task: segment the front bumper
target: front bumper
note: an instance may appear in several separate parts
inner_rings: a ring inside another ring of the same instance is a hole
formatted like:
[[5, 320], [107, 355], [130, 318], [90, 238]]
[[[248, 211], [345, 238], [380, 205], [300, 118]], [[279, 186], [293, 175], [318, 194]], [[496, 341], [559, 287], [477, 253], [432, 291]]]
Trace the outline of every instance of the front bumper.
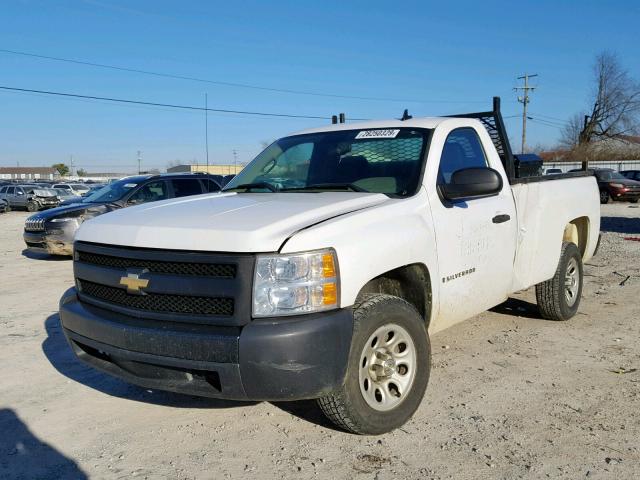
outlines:
[[636, 200], [640, 198], [640, 191], [636, 190], [620, 189], [611, 189], [610, 194], [611, 198], [615, 200], [625, 201], [632, 200]]
[[40, 231], [36, 232], [30, 231], [23, 231], [23, 238], [28, 249], [38, 252], [54, 255], [71, 256], [73, 253], [73, 237], [69, 238], [69, 236], [66, 232], [56, 233], [52, 233], [45, 231]]
[[255, 320], [242, 327], [221, 327], [134, 318], [80, 302], [73, 288], [66, 292], [60, 302], [60, 318], [64, 332], [74, 352], [79, 359], [100, 370], [129, 382], [148, 388], [172, 391], [202, 396], [238, 400], [295, 400], [317, 398], [335, 389], [344, 379], [351, 340], [353, 319], [351, 309], [343, 309], [318, 314]]

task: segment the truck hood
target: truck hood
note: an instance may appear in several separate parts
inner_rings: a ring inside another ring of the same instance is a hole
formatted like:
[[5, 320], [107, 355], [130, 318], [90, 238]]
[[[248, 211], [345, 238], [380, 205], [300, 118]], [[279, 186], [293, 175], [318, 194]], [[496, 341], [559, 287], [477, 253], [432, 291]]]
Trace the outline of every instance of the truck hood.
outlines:
[[119, 210], [91, 219], [82, 225], [74, 239], [81, 241], [136, 247], [199, 251], [236, 252], [276, 252], [285, 240], [301, 229], [340, 215], [384, 203], [390, 199], [386, 195], [351, 192], [304, 193], [225, 193], [201, 195], [152, 203]]

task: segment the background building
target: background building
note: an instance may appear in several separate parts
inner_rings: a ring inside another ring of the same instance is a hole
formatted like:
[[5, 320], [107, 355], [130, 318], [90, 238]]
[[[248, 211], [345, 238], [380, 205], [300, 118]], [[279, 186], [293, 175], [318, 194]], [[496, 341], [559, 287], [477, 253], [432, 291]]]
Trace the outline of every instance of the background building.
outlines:
[[0, 179], [7, 180], [12, 180], [16, 179], [33, 180], [39, 179], [54, 180], [59, 178], [60, 176], [57, 170], [51, 167], [0, 167]]
[[196, 172], [207, 173], [217, 175], [224, 175], [237, 174], [244, 168], [244, 164], [212, 164], [208, 165], [198, 164], [184, 164], [168, 168], [166, 172], [171, 173]]

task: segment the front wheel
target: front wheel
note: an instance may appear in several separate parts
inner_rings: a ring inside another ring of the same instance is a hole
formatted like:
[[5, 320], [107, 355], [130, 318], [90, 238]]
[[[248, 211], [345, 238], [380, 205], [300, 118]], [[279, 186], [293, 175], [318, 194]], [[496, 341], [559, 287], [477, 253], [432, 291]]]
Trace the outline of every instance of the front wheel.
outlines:
[[428, 382], [430, 370], [430, 345], [424, 320], [412, 305], [398, 297], [384, 294], [373, 294], [364, 296], [354, 307], [354, 327], [346, 375], [342, 386], [327, 396], [318, 399], [319, 406], [327, 417], [340, 427], [357, 434], [382, 434], [398, 428], [409, 420], [422, 401]]
[[633, 199], [628, 200], [631, 202], [629, 203], [638, 203], [639, 199], [637, 198]]
[[33, 202], [29, 202], [27, 205], [27, 210], [30, 212], [37, 212], [39, 209], [39, 207], [37, 203]]
[[543, 317], [550, 320], [568, 320], [576, 314], [579, 306], [583, 283], [583, 269], [582, 258], [577, 246], [573, 243], [563, 242], [560, 259], [554, 277], [546, 281], [536, 285], [536, 297], [540, 312]]
[[610, 196], [608, 192], [606, 191], [601, 191], [600, 194], [600, 202], [601, 204], [605, 204], [609, 203], [610, 199]]

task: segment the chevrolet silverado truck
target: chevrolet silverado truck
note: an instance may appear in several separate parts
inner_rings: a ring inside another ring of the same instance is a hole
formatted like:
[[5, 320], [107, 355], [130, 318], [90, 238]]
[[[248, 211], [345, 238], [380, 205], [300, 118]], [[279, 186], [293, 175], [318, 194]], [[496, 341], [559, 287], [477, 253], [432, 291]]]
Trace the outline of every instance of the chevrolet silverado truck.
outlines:
[[591, 258], [598, 244], [600, 223], [598, 185], [590, 171], [532, 177], [511, 152], [496, 97], [492, 111], [457, 116], [335, 124], [298, 133], [273, 142], [219, 193], [156, 202], [112, 212], [81, 224], [74, 243], [74, 286], [60, 300], [60, 317], [65, 335], [78, 358], [98, 369], [144, 387], [226, 399], [278, 401], [316, 399], [323, 412], [342, 429], [359, 434], [379, 434], [397, 428], [410, 418], [422, 401], [430, 374], [430, 335], [504, 302], [511, 293], [534, 286], [541, 317], [564, 321], [574, 316], [579, 306], [583, 282], [583, 263]]

